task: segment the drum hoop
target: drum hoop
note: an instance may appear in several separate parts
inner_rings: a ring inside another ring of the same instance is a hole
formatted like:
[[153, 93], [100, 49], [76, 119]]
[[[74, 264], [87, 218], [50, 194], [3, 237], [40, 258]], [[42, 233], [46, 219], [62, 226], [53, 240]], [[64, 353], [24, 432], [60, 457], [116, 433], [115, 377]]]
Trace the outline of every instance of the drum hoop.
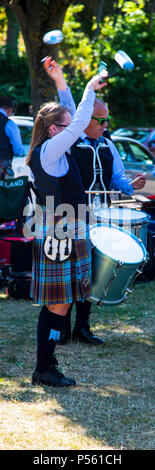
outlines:
[[[125, 300], [127, 296], [126, 291], [123, 296], [120, 299], [116, 300], [112, 301], [114, 300], [106, 300], [106, 296], [103, 300], [102, 298], [102, 304], [110, 305], [114, 306], [112, 305], [117, 305], [121, 303]], [[91, 302], [93, 302], [94, 301], [99, 304], [100, 300], [100, 299], [92, 295], [88, 298], [86, 299]]]
[[120, 262], [122, 266], [136, 266], [137, 264], [141, 265], [142, 262], [143, 264], [148, 257], [148, 254], [146, 249], [144, 245], [140, 239], [136, 237], [133, 233], [131, 233], [128, 231], [118, 227], [117, 226], [111, 227], [107, 224], [103, 224], [99, 223], [101, 224], [96, 224], [92, 226], [91, 225], [91, 229], [101, 226], [111, 228], [113, 228], [128, 235], [133, 239], [141, 246], [143, 253], [144, 256], [143, 256], [142, 260], [135, 262], [130, 263], [125, 261], [117, 260], [114, 258], [106, 254], [101, 252], [95, 245], [94, 246], [91, 240], [91, 243], [94, 249], [99, 253], [99, 254], [103, 256], [104, 255], [109, 261], [112, 260], [113, 264], [116, 264], [116, 262]]
[[[138, 225], [142, 224], [143, 225], [145, 223], [149, 223], [149, 221], [151, 218], [150, 214], [147, 213], [143, 211], [141, 211], [134, 209], [130, 209], [130, 212], [131, 211], [137, 211], [137, 213], [145, 214], [143, 215], [145, 216], [139, 219], [133, 218], [129, 219], [121, 218], [118, 217], [118, 220], [115, 216], [114, 218], [109, 217], [109, 221], [111, 224], [113, 223], [117, 224], [118, 222], [123, 225], [119, 225], [122, 226], [129, 223], [130, 223], [132, 227], [132, 225]], [[99, 215], [97, 215], [97, 211], [96, 210], [95, 217], [97, 218], [104, 221], [104, 219]], [[127, 208], [123, 208], [122, 211], [123, 214], [123, 211], [128, 210]], [[107, 210], [109, 210], [109, 214], [110, 214], [110, 210], [114, 208], [111, 208]]]

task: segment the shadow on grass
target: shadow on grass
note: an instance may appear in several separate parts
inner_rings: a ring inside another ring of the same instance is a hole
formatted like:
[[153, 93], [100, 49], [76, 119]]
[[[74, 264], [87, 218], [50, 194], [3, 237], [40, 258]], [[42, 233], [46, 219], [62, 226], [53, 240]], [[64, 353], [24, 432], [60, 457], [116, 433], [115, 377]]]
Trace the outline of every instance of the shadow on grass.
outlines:
[[[87, 439], [95, 439], [103, 445], [112, 446], [116, 448], [144, 449], [153, 447], [152, 439], [149, 444], [149, 431], [151, 427], [153, 399], [153, 386], [151, 374], [151, 345], [138, 342], [132, 337], [118, 339], [117, 334], [113, 334], [113, 338], [107, 344], [104, 349], [100, 345], [97, 351], [95, 347], [77, 345], [67, 345], [64, 362], [62, 358], [63, 354], [63, 347], [58, 348], [59, 363], [65, 364], [64, 373], [74, 377], [77, 381], [77, 387], [69, 389], [59, 389], [45, 386], [41, 387], [32, 387], [29, 376], [25, 374], [23, 379], [21, 368], [16, 365], [20, 376], [5, 377], [1, 384], [1, 401], [9, 401], [18, 404], [28, 403], [33, 405], [48, 402], [48, 406], [46, 410], [46, 416], [58, 418], [58, 423], [62, 418], [65, 433], [70, 428], [75, 429], [77, 425], [81, 427], [81, 431]], [[76, 366], [69, 362], [74, 348], [76, 357]], [[61, 409], [55, 409], [55, 400]]]
[[[105, 346], [90, 346], [71, 342], [65, 346], [57, 346], [56, 353], [64, 374], [76, 378], [77, 386], [69, 389], [59, 389], [45, 386], [41, 387], [35, 387], [31, 385], [31, 377], [35, 363], [36, 333], [37, 316], [40, 309], [31, 302], [17, 302], [6, 299], [5, 306], [3, 299], [0, 309], [2, 319], [3, 339], [1, 347], [1, 377], [0, 384], [1, 388], [0, 395], [1, 402], [11, 402], [15, 404], [29, 404], [33, 406], [39, 403], [48, 403], [44, 416], [58, 418], [64, 427], [64, 432], [68, 432], [68, 428], [76, 429], [89, 439], [96, 439], [101, 445], [114, 446], [115, 448], [146, 449], [154, 448], [151, 430], [153, 401], [153, 380], [152, 376], [153, 364], [152, 331], [152, 317], [151, 313], [148, 319], [139, 309], [139, 315], [133, 316], [133, 307], [129, 305], [128, 310], [130, 318], [126, 319], [124, 309], [119, 309], [114, 318], [112, 313], [103, 317], [102, 311], [92, 316], [94, 323], [94, 333], [99, 335], [106, 341]], [[54, 405], [56, 400], [58, 408]], [[134, 318], [131, 319], [130, 312]]]

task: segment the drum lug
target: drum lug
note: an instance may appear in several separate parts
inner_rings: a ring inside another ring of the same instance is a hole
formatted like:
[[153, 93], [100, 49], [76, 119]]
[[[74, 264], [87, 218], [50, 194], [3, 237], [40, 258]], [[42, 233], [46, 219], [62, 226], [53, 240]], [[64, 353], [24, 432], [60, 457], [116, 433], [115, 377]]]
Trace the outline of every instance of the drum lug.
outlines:
[[106, 296], [105, 290], [104, 292], [104, 297], [97, 302], [97, 306], [100, 307], [101, 307], [104, 301], [104, 299]]
[[117, 272], [113, 270], [113, 278], [114, 280], [117, 276]]
[[[137, 277], [141, 274], [142, 274], [143, 268], [146, 263], [146, 259], [144, 260], [143, 258], [142, 263], [139, 270], [137, 267], [135, 274], [135, 275], [132, 281], [131, 286], [132, 287]], [[126, 290], [127, 293], [132, 293], [132, 290], [128, 288]]]
[[124, 264], [123, 262], [119, 261], [118, 260], [115, 272], [113, 269], [113, 275], [111, 279], [109, 281], [106, 287], [103, 292], [104, 296], [98, 301], [97, 305], [100, 307], [101, 307], [103, 302], [104, 302], [104, 299], [107, 295], [112, 282], [117, 276], [119, 268]]
[[128, 294], [132, 293], [132, 290], [128, 288], [127, 287], [126, 291]]
[[117, 263], [117, 268], [121, 267], [124, 263], [123, 262], [119, 260]]
[[136, 273], [140, 275], [141, 273], [142, 275], [142, 270], [138, 269], [136, 269]]

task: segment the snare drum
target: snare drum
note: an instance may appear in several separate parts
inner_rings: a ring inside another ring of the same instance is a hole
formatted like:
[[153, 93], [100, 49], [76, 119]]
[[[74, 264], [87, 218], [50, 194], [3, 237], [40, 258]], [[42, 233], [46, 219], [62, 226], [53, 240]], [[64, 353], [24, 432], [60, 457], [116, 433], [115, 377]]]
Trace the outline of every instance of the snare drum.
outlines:
[[141, 239], [145, 246], [147, 247], [147, 238], [148, 226], [150, 219], [150, 215], [144, 212], [135, 209], [121, 208], [108, 208], [106, 209], [102, 209], [94, 211], [93, 216], [94, 223], [105, 223], [111, 225], [116, 225], [125, 229], [134, 234], [137, 238]]
[[90, 237], [92, 245], [92, 295], [88, 300], [111, 305], [120, 303], [125, 299], [128, 292], [130, 292], [131, 286], [135, 278], [142, 272], [141, 270], [146, 262], [148, 261], [148, 257], [146, 249], [143, 243], [134, 235], [124, 230], [117, 227], [111, 227], [105, 224], [103, 225], [95, 225], [90, 228]]

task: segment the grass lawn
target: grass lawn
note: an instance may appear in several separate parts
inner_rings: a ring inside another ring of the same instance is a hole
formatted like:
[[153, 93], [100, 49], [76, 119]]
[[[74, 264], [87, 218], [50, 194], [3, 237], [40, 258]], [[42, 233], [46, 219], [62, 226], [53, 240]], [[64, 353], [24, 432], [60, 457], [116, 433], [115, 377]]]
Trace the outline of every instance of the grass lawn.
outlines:
[[[35, 387], [31, 385], [31, 376], [35, 366], [36, 354], [36, 329], [38, 314], [41, 307], [28, 300], [15, 300], [7, 297], [4, 290], [0, 294], [0, 329], [1, 333], [0, 388], [0, 450], [22, 450], [43, 449], [47, 450], [64, 449], [78, 450], [89, 449], [121, 449], [152, 450], [155, 446], [153, 439], [153, 371], [154, 367], [153, 346], [155, 299], [155, 281], [144, 283], [140, 282], [135, 285], [133, 290], [126, 302], [116, 307], [104, 307], [99, 308], [93, 303], [91, 319], [92, 332], [105, 339], [105, 346], [92, 346], [71, 342], [65, 346], [57, 346], [56, 353], [60, 366], [65, 374], [76, 379], [77, 386], [70, 389], [57, 389], [49, 387]], [[74, 324], [75, 308], [71, 319]]]

